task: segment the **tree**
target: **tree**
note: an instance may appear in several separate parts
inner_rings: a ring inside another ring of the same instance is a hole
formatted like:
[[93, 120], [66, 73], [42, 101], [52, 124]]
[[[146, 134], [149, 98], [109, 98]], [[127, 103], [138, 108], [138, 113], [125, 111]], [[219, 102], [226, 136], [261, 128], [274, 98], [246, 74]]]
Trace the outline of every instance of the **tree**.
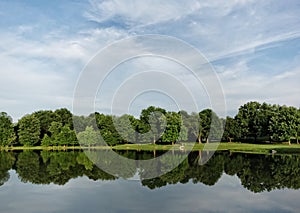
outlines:
[[14, 127], [12, 122], [12, 118], [5, 113], [6, 112], [1, 112], [0, 115], [0, 146], [7, 146], [11, 145], [15, 142], [16, 138], [15, 132], [14, 131]]
[[180, 114], [173, 112], [167, 112], [166, 115], [166, 119], [167, 123], [166, 128], [162, 136], [162, 141], [165, 142], [172, 143], [172, 146], [176, 141], [181, 140], [187, 140], [187, 135], [186, 128], [184, 128], [183, 122]]
[[77, 143], [77, 139], [75, 131], [70, 129], [71, 128], [67, 125], [66, 125], [62, 127], [60, 131], [56, 137], [56, 143], [59, 145], [73, 145]]
[[271, 135], [271, 139], [274, 141], [288, 141], [290, 145], [292, 137], [293, 138], [298, 139], [299, 120], [298, 115], [298, 110], [294, 107], [280, 106], [274, 114], [270, 120], [269, 126], [269, 130]]
[[134, 142], [136, 141], [136, 134], [135, 127], [131, 124], [134, 123], [135, 118], [134, 117], [130, 115], [125, 114], [120, 117], [113, 117], [113, 120], [114, 126], [121, 138], [121, 142], [123, 143]]
[[43, 138], [45, 134], [49, 134], [49, 129], [51, 125], [51, 123], [55, 121], [55, 122], [59, 122], [59, 118], [57, 114], [50, 110], [39, 110], [41, 111], [34, 112], [32, 115], [36, 117], [39, 121], [40, 125], [40, 139], [42, 139]]
[[118, 144], [122, 142], [122, 139], [120, 135], [116, 129], [114, 125], [113, 119], [114, 121], [116, 118], [115, 116], [107, 115], [97, 113], [95, 114], [97, 126], [99, 130], [102, 137], [106, 143], [106, 144], [110, 145], [114, 145]]
[[78, 133], [77, 138], [78, 136], [79, 143], [82, 145], [87, 145], [89, 147], [93, 145], [98, 144], [101, 142], [101, 137], [99, 133], [92, 128], [94, 127], [89, 126], [87, 127], [86, 127], [85, 131]]
[[140, 116], [140, 119], [142, 123], [143, 129], [141, 137], [142, 142], [143, 141], [148, 142], [152, 141], [153, 145], [154, 144], [159, 140], [160, 140], [162, 136], [166, 126], [166, 117], [165, 119], [166, 110], [163, 109], [158, 107], [151, 106], [146, 109], [143, 109]]
[[27, 115], [23, 117], [18, 121], [18, 131], [19, 143], [25, 146], [30, 146], [37, 145], [40, 140], [40, 123], [38, 119], [33, 115]]
[[72, 117], [74, 116], [72, 114], [68, 109], [64, 108], [60, 108], [62, 109], [58, 109], [53, 112], [58, 116], [59, 120], [62, 124], [62, 126], [66, 126], [65, 125], [69, 126], [70, 129], [73, 130], [73, 121]]
[[216, 140], [220, 140], [222, 135], [223, 129], [222, 124], [215, 112], [214, 112], [210, 109], [204, 109], [206, 110], [202, 110], [199, 114], [200, 120], [200, 128], [201, 136], [206, 142], [207, 143], [212, 139]]
[[180, 111], [179, 113], [181, 114], [183, 122], [183, 125], [187, 128], [188, 140], [191, 141], [198, 141], [199, 144], [202, 143], [201, 140], [201, 133], [200, 120], [199, 113], [192, 112], [191, 115], [189, 115], [184, 111]]
[[241, 128], [241, 136], [244, 140], [245, 139], [253, 138], [255, 143], [259, 135], [261, 131], [261, 126], [259, 126], [260, 122], [260, 115], [259, 111], [261, 104], [257, 102], [249, 102], [240, 107], [238, 113], [235, 118]]
[[50, 137], [46, 134], [45, 134], [41, 142], [41, 145], [46, 147], [52, 145], [53, 145], [53, 140], [50, 138], [52, 137]]
[[227, 141], [228, 139], [230, 143], [231, 141], [232, 143], [232, 139], [236, 139], [240, 138], [240, 131], [241, 131], [238, 124], [235, 119], [232, 118], [228, 116], [227, 115], [226, 120], [225, 127], [223, 135], [223, 140]]

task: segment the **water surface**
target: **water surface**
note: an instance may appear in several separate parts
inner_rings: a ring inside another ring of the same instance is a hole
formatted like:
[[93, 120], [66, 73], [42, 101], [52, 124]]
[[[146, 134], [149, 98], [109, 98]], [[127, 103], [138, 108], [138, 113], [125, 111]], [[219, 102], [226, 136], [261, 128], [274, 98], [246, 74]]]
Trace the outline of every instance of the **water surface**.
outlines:
[[[296, 155], [254, 155], [223, 152], [217, 153], [205, 164], [201, 165], [207, 153], [203, 152], [193, 152], [175, 169], [160, 177], [152, 179], [138, 180], [144, 174], [129, 170], [127, 177], [115, 177], [98, 168], [87, 158], [83, 152], [39, 152], [25, 151], [23, 152], [0, 152], [0, 212], [78, 212], [197, 212], [300, 212], [300, 206], [299, 200], [300, 194], [300, 157]], [[127, 157], [138, 159], [153, 157], [153, 152], [134, 152], [124, 151], [118, 153]], [[170, 159], [180, 158], [180, 152], [176, 152], [165, 158]], [[164, 169], [164, 160], [158, 169]], [[105, 151], [100, 151], [104, 153], [96, 153], [105, 155]]]

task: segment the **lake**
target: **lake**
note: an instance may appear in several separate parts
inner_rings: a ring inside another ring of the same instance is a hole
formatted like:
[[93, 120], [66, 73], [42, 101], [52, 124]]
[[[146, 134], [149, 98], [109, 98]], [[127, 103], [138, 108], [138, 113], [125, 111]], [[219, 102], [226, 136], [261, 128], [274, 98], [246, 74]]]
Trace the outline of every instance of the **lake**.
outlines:
[[[222, 152], [217, 152], [204, 164], [209, 153], [200, 151], [192, 152], [174, 169], [159, 177], [148, 179], [142, 179], [147, 169], [135, 165], [137, 169], [128, 166], [120, 177], [116, 177], [99, 168], [87, 158], [84, 152], [78, 151], [55, 152], [51, 151], [23, 151], [18, 152], [0, 152], [0, 213], [58, 212], [62, 213], [73, 212], [300, 212], [300, 155], [264, 155]], [[131, 159], [144, 160], [159, 156], [163, 157], [158, 163], [157, 170], [163, 170], [166, 163], [182, 157], [182, 152], [178, 151], [172, 153], [137, 151], [118, 151], [118, 154]], [[91, 151], [87, 154], [96, 154], [100, 156], [106, 156], [108, 151]], [[103, 157], [101, 161], [108, 161]], [[106, 162], [108, 166], [113, 162]]]

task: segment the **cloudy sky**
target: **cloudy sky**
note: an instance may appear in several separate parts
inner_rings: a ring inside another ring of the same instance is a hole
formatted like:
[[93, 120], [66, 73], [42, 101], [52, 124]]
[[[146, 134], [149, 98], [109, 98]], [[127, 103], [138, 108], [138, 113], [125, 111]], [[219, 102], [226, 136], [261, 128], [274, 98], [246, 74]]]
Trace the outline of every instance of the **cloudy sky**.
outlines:
[[[62, 107], [72, 108], [74, 92], [79, 78], [86, 65], [101, 49], [118, 40], [138, 35], [156, 34], [171, 36], [178, 38], [199, 50], [212, 65], [219, 79], [226, 102], [228, 115], [234, 115], [241, 104], [251, 100], [287, 105], [300, 106], [299, 96], [300, 92], [300, 3], [296, 0], [279, 1], [275, 2], [270, 0], [262, 1], [245, 0], [221, 1], [198, 1], [194, 0], [184, 1], [133, 1], [99, 1], [95, 0], [87, 1], [80, 0], [66, 1], [56, 0], [48, 1], [30, 0], [26, 1], [8, 0], [1, 0], [0, 5], [0, 86], [0, 111], [6, 111], [16, 120], [25, 114], [41, 109], [54, 109]], [[161, 65], [160, 71], [169, 72], [175, 76], [176, 71], [168, 70], [170, 64], [159, 60], [143, 58], [134, 63], [121, 65], [116, 72], [125, 73], [123, 81], [127, 81], [130, 76], [139, 71], [144, 69], [148, 70], [153, 68], [140, 64], [156, 63]], [[139, 98], [135, 97], [131, 102], [129, 111], [133, 113], [141, 107], [151, 104], [160, 105], [165, 107], [176, 102], [166, 95], [148, 92]], [[108, 112], [110, 95], [102, 99], [100, 94], [96, 107], [98, 111]], [[121, 86], [123, 80], [114, 81], [119, 75], [110, 75], [110, 81], [105, 88]], [[206, 98], [194, 94], [199, 101]], [[168, 51], [172, 51], [171, 47], [167, 45]], [[177, 80], [184, 81], [186, 76]]]

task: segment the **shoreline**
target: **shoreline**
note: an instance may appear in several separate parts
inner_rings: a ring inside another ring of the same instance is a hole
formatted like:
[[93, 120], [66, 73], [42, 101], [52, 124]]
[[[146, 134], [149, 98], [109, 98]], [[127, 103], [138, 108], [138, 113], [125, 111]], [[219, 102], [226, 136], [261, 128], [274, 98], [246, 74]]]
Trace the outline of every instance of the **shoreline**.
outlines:
[[25, 147], [27, 146], [9, 147], [0, 147], [0, 151], [12, 151], [35, 150], [57, 151], [78, 150], [106, 150], [111, 149], [115, 150], [146, 151], [168, 151], [166, 150], [183, 151], [227, 151], [234, 152], [266, 154], [270, 153], [277, 154], [300, 154], [300, 144], [294, 144], [290, 145], [286, 144], [256, 144], [242, 143], [232, 142], [230, 143], [219, 143], [199, 144], [187, 143], [171, 145], [164, 145], [142, 144], [125, 144], [113, 146], [94, 146], [90, 147], [76, 146], [51, 146], [47, 147], [39, 146]]

